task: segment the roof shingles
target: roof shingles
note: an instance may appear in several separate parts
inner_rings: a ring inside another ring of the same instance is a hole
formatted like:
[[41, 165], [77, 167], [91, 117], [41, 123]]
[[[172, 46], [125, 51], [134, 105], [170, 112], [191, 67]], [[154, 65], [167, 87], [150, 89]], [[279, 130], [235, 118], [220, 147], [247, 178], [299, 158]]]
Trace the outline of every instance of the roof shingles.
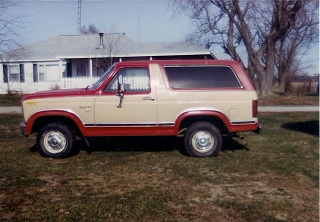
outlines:
[[185, 55], [210, 55], [210, 51], [193, 44], [185, 42], [163, 43], [137, 43], [120, 33], [114, 33], [110, 34], [104, 34], [103, 39], [104, 47], [99, 49], [100, 41], [100, 37], [98, 34], [90, 35], [62, 35], [50, 38], [46, 40], [25, 47], [16, 51], [13, 56], [4, 56], [1, 58], [6, 58], [5, 60], [33, 61], [61, 59], [80, 58], [116, 57], [156, 56]]

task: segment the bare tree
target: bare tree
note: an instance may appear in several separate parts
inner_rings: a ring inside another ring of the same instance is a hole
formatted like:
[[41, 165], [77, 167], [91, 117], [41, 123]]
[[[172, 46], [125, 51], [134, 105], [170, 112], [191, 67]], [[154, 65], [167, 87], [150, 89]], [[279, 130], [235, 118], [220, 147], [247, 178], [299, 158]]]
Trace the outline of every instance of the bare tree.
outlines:
[[102, 37], [103, 39], [103, 44], [101, 45], [97, 48], [99, 55], [100, 59], [95, 59], [94, 63], [97, 68], [102, 73], [110, 67], [114, 62], [114, 58], [121, 50], [122, 45], [121, 44], [121, 35], [123, 34], [115, 33], [104, 33]]
[[99, 33], [99, 29], [97, 28], [96, 27], [94, 24], [89, 24], [88, 27], [84, 26], [82, 26], [82, 28], [80, 30], [80, 34], [84, 35], [89, 34], [95, 34]]
[[0, 54], [12, 52], [10, 53], [12, 53], [16, 52], [13, 50], [21, 47], [21, 35], [19, 32], [20, 29], [23, 28], [24, 24], [23, 20], [23, 16], [19, 16], [15, 15], [9, 13], [10, 9], [11, 9], [18, 6], [20, 2], [13, 0], [0, 0]]
[[[0, 61], [2, 62], [8, 60], [13, 57], [22, 56], [27, 52], [22, 48], [21, 39], [21, 35], [19, 32], [24, 26], [23, 15], [18, 16], [10, 13], [14, 7], [18, 7], [20, 2], [15, 0], [0, 0]], [[11, 87], [11, 83], [8, 75], [8, 66], [4, 64], [3, 69], [3, 79], [4, 83], [7, 83], [7, 90], [8, 94], [12, 93]], [[24, 68], [20, 66], [20, 73], [22, 70]], [[24, 77], [23, 80], [24, 82]]]
[[125, 51], [125, 42], [121, 41], [123, 40], [124, 33], [117, 33], [114, 25], [112, 25], [109, 29], [104, 32], [106, 33], [101, 33], [102, 41], [103, 41], [97, 49], [97, 52], [100, 58], [95, 60], [95, 66], [102, 72], [103, 72], [114, 63], [114, 58], [120, 53], [124, 53]]
[[121, 43], [121, 35], [123, 35], [124, 34], [116, 33], [110, 33], [105, 36], [106, 47], [105, 47], [109, 60], [109, 64], [107, 65], [111, 66], [113, 63], [113, 59], [116, 54], [120, 52], [121, 52], [121, 47], [123, 47]]
[[278, 88], [278, 92], [284, 92], [287, 81], [290, 81], [292, 75], [296, 75], [304, 71], [301, 70], [301, 60], [302, 56], [307, 56], [309, 49], [315, 41], [317, 41], [319, 36], [318, 23], [319, 25], [318, 16], [318, 9], [319, 5], [318, 0], [310, 0], [300, 11], [297, 15], [298, 17], [297, 21], [285, 38], [281, 38], [278, 44], [276, 57], [279, 83]]
[[[196, 29], [190, 39], [200, 40], [202, 44], [209, 48], [214, 44], [220, 45], [231, 58], [238, 61], [243, 64], [247, 64], [248, 71], [252, 78], [256, 77], [258, 81], [258, 87], [262, 95], [272, 94], [272, 84], [275, 76], [277, 52], [279, 48], [279, 42], [287, 37], [291, 30], [297, 23], [299, 14], [311, 2], [307, 0], [298, 0], [286, 1], [276, 0], [256, 1], [248, 0], [244, 1], [234, 0], [175, 0], [175, 5], [179, 8], [188, 13], [196, 24]], [[245, 49], [245, 53], [241, 51], [241, 49]], [[290, 43], [286, 41], [287, 46]]]
[[[114, 62], [115, 57], [119, 57], [119, 54], [126, 55], [127, 40], [124, 33], [117, 33], [114, 25], [110, 26], [112, 27], [105, 29], [105, 32], [98, 32], [96, 37], [99, 37], [100, 42], [93, 49], [91, 46], [86, 49], [88, 54], [92, 54], [93, 58], [92, 60], [94, 68], [96, 71], [97, 75], [104, 73]], [[97, 31], [99, 29], [91, 29]], [[92, 27], [96, 27], [93, 24]]]

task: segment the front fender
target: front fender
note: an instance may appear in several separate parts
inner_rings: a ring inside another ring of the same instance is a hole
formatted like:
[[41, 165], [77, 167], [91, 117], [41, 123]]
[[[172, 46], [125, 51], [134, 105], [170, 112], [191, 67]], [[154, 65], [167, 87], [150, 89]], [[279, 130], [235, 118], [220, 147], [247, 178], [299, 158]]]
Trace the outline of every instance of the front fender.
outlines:
[[29, 135], [32, 134], [33, 130], [33, 127], [37, 119], [44, 117], [65, 117], [71, 119], [78, 127], [81, 133], [84, 133], [85, 129], [85, 127], [79, 116], [72, 111], [70, 110], [43, 110], [45, 111], [40, 111], [35, 113], [30, 116], [25, 124], [25, 135]]

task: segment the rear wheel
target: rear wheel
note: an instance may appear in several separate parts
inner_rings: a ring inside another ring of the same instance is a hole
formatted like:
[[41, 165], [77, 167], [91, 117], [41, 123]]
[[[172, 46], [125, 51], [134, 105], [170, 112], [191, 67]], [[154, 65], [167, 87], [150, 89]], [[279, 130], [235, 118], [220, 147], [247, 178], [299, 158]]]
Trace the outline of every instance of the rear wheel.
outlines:
[[222, 136], [219, 129], [211, 123], [205, 122], [198, 122], [191, 125], [187, 130], [184, 136], [184, 140], [185, 148], [187, 152], [190, 156], [197, 157], [203, 157], [216, 156], [221, 148], [222, 142]]
[[40, 152], [43, 156], [55, 158], [63, 158], [68, 156], [72, 149], [75, 141], [75, 136], [73, 132], [69, 126], [63, 123], [57, 122], [53, 123], [51, 123], [45, 126], [38, 132], [37, 139], [37, 146]]

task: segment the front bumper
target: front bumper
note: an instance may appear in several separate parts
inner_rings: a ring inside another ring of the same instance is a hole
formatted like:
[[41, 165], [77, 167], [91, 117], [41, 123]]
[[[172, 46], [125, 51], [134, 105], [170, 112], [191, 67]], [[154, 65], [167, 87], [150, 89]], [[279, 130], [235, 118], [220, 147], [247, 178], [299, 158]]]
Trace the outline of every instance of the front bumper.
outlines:
[[22, 122], [21, 124], [20, 122], [21, 133], [26, 136], [27, 136], [26, 133], [26, 122]]

